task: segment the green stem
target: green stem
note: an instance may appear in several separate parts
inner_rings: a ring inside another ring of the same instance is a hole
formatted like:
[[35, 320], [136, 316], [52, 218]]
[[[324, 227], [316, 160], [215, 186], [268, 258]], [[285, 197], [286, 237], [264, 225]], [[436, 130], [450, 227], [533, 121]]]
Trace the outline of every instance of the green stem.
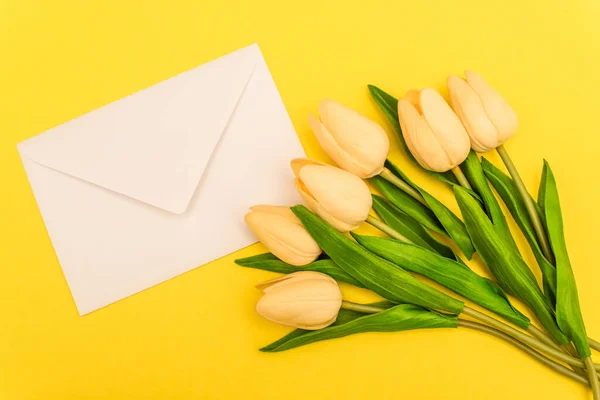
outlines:
[[539, 216], [533, 203], [533, 201], [522, 180], [516, 168], [504, 146], [500, 145], [496, 149], [507, 169], [512, 177], [515, 184], [525, 205], [543, 253], [549, 262], [554, 265], [555, 261], [552, 251], [549, 244], [548, 239]]
[[472, 190], [472, 188], [468, 180], [458, 165], [452, 169], [452, 171], [460, 184], [462, 186], [467, 189]]
[[[579, 356], [576, 349], [575, 348], [572, 343], [570, 343], [566, 345], [562, 345], [561, 348], [565, 353], [575, 357]], [[585, 376], [586, 372], [584, 368], [581, 368], [572, 366], [571, 368], [576, 372]]]
[[[561, 351], [566, 354], [576, 357], [579, 355], [573, 349], [566, 345], [561, 346], [556, 343], [553, 338], [544, 332], [533, 325], [531, 325], [526, 329], [530, 334], [539, 340]], [[572, 367], [573, 370], [580, 375], [585, 376], [587, 375], [584, 369], [577, 367]]]
[[463, 320], [459, 318], [458, 321], [458, 326], [486, 333], [501, 339], [516, 347], [551, 369], [568, 377], [582, 384], [587, 386], [589, 385], [588, 380], [573, 371], [541, 354], [521, 342], [506, 334], [496, 329], [490, 327], [486, 325], [471, 321]]
[[542, 342], [554, 347], [560, 350], [560, 346], [554, 341], [554, 339], [549, 336], [544, 332], [533, 325], [528, 325], [530, 326], [526, 329], [532, 336], [536, 338]]
[[595, 366], [590, 356], [583, 358], [584, 363], [587, 370], [590, 383], [592, 389], [593, 395], [594, 400], [600, 400], [600, 384], [599, 380], [595, 371]]
[[600, 351], [600, 342], [597, 341], [593, 339], [588, 337], [588, 342], [591, 348], [597, 351]]
[[393, 238], [401, 241], [407, 243], [413, 243], [409, 239], [404, 236], [390, 227], [382, 221], [370, 215], [367, 218], [366, 222]]
[[[561, 361], [577, 367], [583, 367], [584, 363], [580, 360], [564, 353], [560, 350], [552, 346], [550, 346], [528, 335], [521, 332], [502, 322], [469, 307], [465, 306], [463, 310], [463, 314], [481, 321], [501, 331], [522, 342], [538, 351], [543, 352]], [[596, 368], [600, 368], [598, 365]]]
[[384, 179], [391, 183], [418, 201], [426, 207], [429, 208], [428, 204], [426, 202], [423, 197], [418, 191], [401, 179], [392, 173], [388, 168], [384, 168], [379, 175]]
[[356, 303], [344, 300], [342, 302], [341, 308], [368, 314], [372, 314], [380, 312], [385, 311], [386, 309], [369, 305]]

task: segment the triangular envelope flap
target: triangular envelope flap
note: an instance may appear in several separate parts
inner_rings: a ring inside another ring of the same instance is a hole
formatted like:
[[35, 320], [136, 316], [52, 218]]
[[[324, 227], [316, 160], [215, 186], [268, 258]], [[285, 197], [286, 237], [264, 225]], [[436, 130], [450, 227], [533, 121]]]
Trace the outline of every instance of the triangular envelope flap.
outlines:
[[20, 144], [19, 149], [23, 155], [42, 165], [174, 213], [184, 212], [220, 138], [252, 74], [259, 53], [256, 46], [249, 46], [126, 97], [47, 131]]

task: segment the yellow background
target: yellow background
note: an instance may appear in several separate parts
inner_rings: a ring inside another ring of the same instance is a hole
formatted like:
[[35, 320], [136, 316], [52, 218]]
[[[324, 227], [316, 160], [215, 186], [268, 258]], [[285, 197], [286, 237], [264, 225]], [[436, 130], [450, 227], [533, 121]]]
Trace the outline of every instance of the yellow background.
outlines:
[[[387, 399], [464, 399], [589, 398], [586, 390], [543, 367], [502, 342], [470, 331], [448, 330], [359, 335], [277, 354], [261, 354], [257, 349], [289, 331], [258, 317], [253, 310], [260, 293], [252, 286], [275, 274], [236, 267], [233, 259], [265, 251], [258, 244], [89, 315], [79, 318], [46, 232], [15, 147], [18, 142], [90, 110], [248, 44], [259, 43], [307, 154], [326, 160], [309, 129], [306, 117], [324, 96], [340, 100], [383, 123], [384, 119], [367, 95], [366, 84], [373, 83], [398, 96], [412, 87], [432, 86], [444, 92], [445, 76], [470, 68], [478, 71], [508, 99], [520, 116], [520, 132], [507, 145], [531, 190], [536, 192], [543, 156], [551, 162], [558, 180], [571, 256], [579, 287], [582, 308], [590, 334], [600, 339], [600, 267], [598, 260], [598, 172], [600, 85], [600, 5], [596, 0], [414, 1], [178, 1], [68, 1], [0, 0], [0, 399]], [[428, 189], [450, 202], [449, 190], [408, 164], [391, 132], [394, 160]], [[365, 301], [374, 298], [362, 292], [343, 287], [350, 300]]]

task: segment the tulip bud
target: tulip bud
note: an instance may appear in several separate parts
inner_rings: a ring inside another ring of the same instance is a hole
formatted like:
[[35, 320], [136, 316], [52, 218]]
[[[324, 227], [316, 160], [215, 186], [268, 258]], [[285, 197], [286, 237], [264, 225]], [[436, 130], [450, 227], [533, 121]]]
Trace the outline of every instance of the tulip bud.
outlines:
[[452, 107], [461, 120], [471, 140], [471, 147], [478, 152], [486, 152], [500, 146], [516, 132], [518, 123], [517, 115], [503, 97], [489, 85], [485, 81], [479, 74], [469, 71], [465, 71], [466, 80], [456, 76], [449, 76], [448, 85]]
[[309, 115], [309, 123], [320, 145], [339, 167], [364, 179], [378, 175], [383, 169], [389, 150], [389, 140], [385, 131], [379, 124], [348, 107], [338, 102], [325, 99], [319, 105], [320, 120], [313, 115]]
[[470, 143], [468, 134], [459, 119], [439, 93], [430, 87], [419, 91], [409, 91], [398, 103], [399, 120], [406, 145], [420, 165], [427, 169], [439, 172], [445, 172], [455, 167], [464, 161], [470, 152]]
[[336, 281], [327, 275], [321, 273], [309, 271], [302, 271], [286, 275], [263, 283], [257, 286], [265, 294], [256, 305], [256, 309], [259, 314], [270, 321], [307, 330], [316, 330], [331, 325], [336, 319], [342, 303], [342, 295]]
[[306, 203], [307, 207], [340, 232], [346, 232], [358, 228], [368, 217], [372, 204], [371, 192], [365, 182], [357, 176], [351, 173], [315, 160], [305, 159], [295, 159], [290, 163], [296, 177], [296, 187]]
[[246, 214], [245, 221], [258, 238], [276, 257], [289, 264], [297, 266], [302, 266], [313, 262], [322, 252], [319, 246], [306, 230], [300, 221], [293, 213], [289, 207], [279, 206], [263, 206], [253, 206], [250, 213]]

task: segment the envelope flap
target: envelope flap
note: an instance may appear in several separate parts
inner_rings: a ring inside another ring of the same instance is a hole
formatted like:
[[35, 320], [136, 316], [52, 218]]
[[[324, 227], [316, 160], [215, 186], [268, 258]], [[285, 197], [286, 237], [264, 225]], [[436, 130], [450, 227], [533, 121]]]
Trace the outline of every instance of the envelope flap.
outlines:
[[259, 50], [254, 44], [126, 97], [54, 128], [19, 145], [20, 152], [37, 163], [174, 213], [184, 213], [228, 122], [251, 77]]

